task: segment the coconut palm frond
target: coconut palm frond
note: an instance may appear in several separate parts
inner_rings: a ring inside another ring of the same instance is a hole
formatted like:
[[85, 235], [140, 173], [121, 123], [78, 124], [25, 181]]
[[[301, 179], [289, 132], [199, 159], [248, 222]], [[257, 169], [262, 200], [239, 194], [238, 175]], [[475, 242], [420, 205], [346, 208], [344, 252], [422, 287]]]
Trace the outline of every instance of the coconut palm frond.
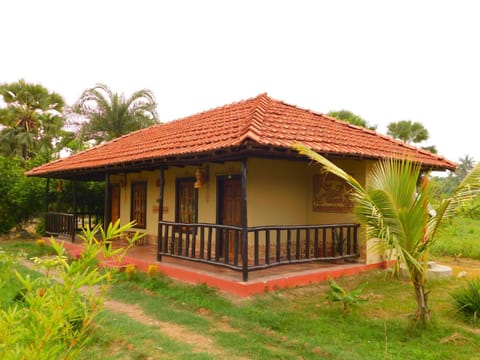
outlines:
[[428, 219], [428, 187], [417, 189], [417, 185], [421, 170], [420, 165], [405, 159], [386, 159], [375, 164], [369, 175], [366, 189], [355, 179], [350, 175], [325, 158], [303, 145], [296, 145], [295, 149], [323, 166], [323, 170], [331, 173], [346, 181], [353, 189], [352, 195], [356, 204], [355, 211], [357, 216], [367, 224], [367, 231], [369, 238], [380, 238], [379, 247], [390, 250], [390, 255], [395, 257], [397, 267], [401, 264], [405, 264], [411, 276], [415, 276], [422, 271], [421, 252], [426, 249], [423, 243], [425, 229]]
[[417, 221], [419, 216], [423, 216], [424, 211], [422, 207], [423, 197], [416, 194], [416, 179], [419, 173], [419, 168], [405, 160], [388, 159], [377, 163], [372, 170], [369, 176], [368, 181], [367, 192], [369, 196], [369, 201], [373, 201], [381, 212], [384, 219], [384, 226], [388, 226], [393, 235], [400, 240], [410, 238], [411, 228], [408, 224]]
[[[395, 204], [387, 192], [377, 189], [367, 192], [357, 180], [324, 157], [302, 144], [298, 144], [293, 147], [300, 153], [304, 155], [323, 166], [323, 170], [332, 173], [345, 181], [352, 187], [353, 191], [352, 195], [356, 203], [356, 214], [368, 224], [369, 236], [379, 238], [388, 243], [392, 242], [393, 237], [403, 237], [402, 233], [403, 229], [395, 212]], [[377, 178], [378, 183], [389, 181], [387, 176], [381, 174], [387, 172], [385, 168], [380, 166], [375, 168], [372, 175]]]
[[356, 204], [356, 212], [369, 226], [369, 236], [379, 239], [378, 246], [386, 250], [390, 260], [395, 260], [394, 272], [399, 270], [399, 266], [404, 264], [415, 290], [415, 298], [417, 302], [417, 319], [426, 323], [430, 318], [425, 288], [428, 251], [435, 238], [435, 234], [443, 219], [457, 214], [459, 207], [480, 194], [480, 165], [476, 166], [465, 178], [450, 198], [443, 201], [436, 211], [436, 215], [429, 214], [429, 199], [430, 187], [427, 177], [422, 178], [421, 187], [418, 183], [421, 172], [420, 164], [408, 160], [394, 159], [378, 161], [369, 173], [366, 189], [351, 176], [328, 160], [302, 145], [296, 145], [295, 149], [323, 166], [323, 169], [345, 180], [353, 189], [353, 194]]
[[302, 144], [296, 144], [292, 147], [297, 150], [299, 153], [308, 157], [312, 160], [320, 164], [324, 167], [324, 171], [329, 172], [335, 175], [344, 180], [352, 186], [356, 191], [361, 192], [365, 191], [358, 181], [340, 168], [324, 157], [320, 155], [306, 146]]

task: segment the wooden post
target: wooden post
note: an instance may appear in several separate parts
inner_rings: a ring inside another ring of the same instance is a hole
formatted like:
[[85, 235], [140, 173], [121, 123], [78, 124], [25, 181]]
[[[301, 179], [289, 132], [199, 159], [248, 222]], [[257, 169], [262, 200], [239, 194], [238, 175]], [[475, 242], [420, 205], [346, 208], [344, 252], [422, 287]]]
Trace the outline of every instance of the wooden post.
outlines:
[[158, 213], [158, 217], [159, 225], [158, 223], [157, 246], [157, 262], [162, 260], [161, 252], [165, 251], [164, 250], [164, 245], [169, 239], [162, 239], [163, 233], [163, 227], [160, 223], [160, 221], [163, 221], [164, 194], [164, 188], [165, 178], [164, 174], [165, 170], [163, 167], [160, 170], [160, 188], [159, 192]]
[[244, 282], [248, 282], [248, 233], [247, 210], [247, 193], [246, 189], [247, 183], [247, 158], [243, 158], [242, 161], [241, 185], [242, 199], [242, 212], [241, 216], [242, 220], [242, 277]]
[[48, 213], [49, 209], [49, 192], [50, 182], [50, 178], [47, 178], [46, 181], [46, 190], [45, 197], [46, 195], [45, 202], [45, 213]]
[[75, 178], [73, 181], [73, 205], [72, 203], [73, 211], [72, 230], [71, 229], [72, 233], [71, 235], [72, 237], [72, 243], [76, 242], [75, 241], [75, 237], [77, 224], [77, 182]]
[[110, 179], [108, 174], [106, 171], [105, 176], [105, 185], [104, 206], [104, 230], [106, 233], [109, 224], [111, 220], [111, 213], [110, 209], [111, 205], [110, 194]]
[[45, 232], [48, 234], [50, 227], [48, 212], [49, 212], [49, 192], [50, 182], [50, 178], [47, 178], [46, 181], [45, 203], [45, 212], [44, 216], [45, 226]]

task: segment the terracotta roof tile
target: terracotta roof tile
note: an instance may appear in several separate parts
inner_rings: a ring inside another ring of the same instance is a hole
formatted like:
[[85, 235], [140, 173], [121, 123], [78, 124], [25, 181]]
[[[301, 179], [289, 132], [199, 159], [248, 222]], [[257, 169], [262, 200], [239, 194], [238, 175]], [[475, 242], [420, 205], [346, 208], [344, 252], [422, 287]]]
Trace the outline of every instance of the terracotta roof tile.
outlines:
[[312, 111], [299, 108], [271, 98], [266, 94], [261, 94], [257, 97], [216, 108], [177, 120], [140, 130], [72, 156], [45, 164], [28, 172], [28, 176], [47, 176], [52, 173], [63, 173], [74, 172], [84, 168], [94, 171], [103, 167], [144, 160], [170, 157], [211, 151], [238, 146], [246, 140], [250, 140], [262, 145], [290, 148], [296, 142], [304, 143], [316, 151], [325, 154], [374, 158], [382, 158], [394, 156], [405, 156], [437, 169], [454, 169], [456, 164], [442, 157], [417, 148], [371, 130], [359, 127]]

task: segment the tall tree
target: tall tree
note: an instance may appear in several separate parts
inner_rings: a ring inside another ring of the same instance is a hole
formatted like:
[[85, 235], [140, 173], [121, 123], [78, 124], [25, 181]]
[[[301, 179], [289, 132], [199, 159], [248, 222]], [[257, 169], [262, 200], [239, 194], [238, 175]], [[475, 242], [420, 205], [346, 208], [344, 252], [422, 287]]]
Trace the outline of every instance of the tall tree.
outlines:
[[60, 135], [64, 122], [63, 113], [64, 101], [60, 95], [49, 91], [41, 85], [28, 83], [23, 79], [10, 84], [5, 83], [0, 85], [0, 95], [3, 99], [4, 106], [0, 108], [0, 124], [4, 126], [0, 132], [0, 153], [7, 157], [19, 156], [24, 160], [31, 158], [40, 152], [54, 149], [54, 140]]
[[430, 313], [427, 300], [426, 281], [429, 249], [435, 241], [437, 232], [443, 220], [455, 216], [462, 205], [480, 194], [480, 164], [475, 167], [464, 179], [450, 197], [443, 199], [433, 213], [429, 204], [430, 187], [427, 176], [422, 177], [422, 185], [418, 187], [418, 180], [421, 174], [421, 165], [405, 160], [397, 160], [393, 159], [378, 162], [371, 172], [369, 176], [366, 188], [362, 187], [357, 180], [322, 156], [302, 145], [297, 145], [297, 150], [323, 166], [325, 170], [343, 179], [352, 187], [358, 216], [366, 223], [369, 237], [377, 238], [384, 247], [396, 260], [396, 269], [403, 264], [413, 285], [417, 304], [417, 321], [424, 324], [430, 320]]
[[390, 123], [387, 127], [387, 134], [392, 137], [403, 141], [409, 143], [419, 143], [429, 138], [429, 134], [427, 130], [421, 123], [417, 122], [413, 122], [410, 120], [403, 120], [399, 121]]
[[151, 91], [145, 89], [137, 91], [127, 98], [122, 94], [115, 93], [104, 84], [97, 84], [95, 87], [85, 90], [73, 108], [74, 112], [89, 119], [83, 123], [80, 132], [82, 141], [94, 140], [97, 143], [108, 141], [126, 134], [133, 131], [147, 127], [158, 122], [155, 97]]
[[366, 120], [359, 116], [348, 110], [342, 109], [343, 110], [335, 111], [331, 111], [327, 113], [327, 115], [347, 122], [352, 123], [351, 124], [366, 128], [373, 130], [377, 130], [377, 126], [369, 124]]
[[474, 168], [475, 164], [474, 158], [468, 155], [468, 154], [463, 157], [464, 158], [459, 158], [458, 166], [455, 173], [459, 178], [461, 180]]

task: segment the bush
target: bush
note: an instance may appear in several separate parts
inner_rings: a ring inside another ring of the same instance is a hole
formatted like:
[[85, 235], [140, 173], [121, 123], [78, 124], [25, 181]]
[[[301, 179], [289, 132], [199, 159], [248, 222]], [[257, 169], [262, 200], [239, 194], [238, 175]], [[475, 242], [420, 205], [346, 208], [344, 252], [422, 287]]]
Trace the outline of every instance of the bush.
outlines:
[[[23, 163], [18, 159], [9, 159], [0, 157], [0, 192], [0, 197], [2, 200], [0, 203], [0, 233], [6, 233], [14, 227], [39, 215], [39, 212], [43, 211], [45, 202], [45, 187], [46, 183], [45, 179], [33, 178], [29, 178], [24, 175], [26, 169]], [[27, 164], [27, 168], [37, 164]]]
[[465, 315], [469, 318], [471, 318], [475, 327], [478, 323], [478, 318], [480, 314], [480, 278], [476, 278], [467, 280], [467, 284], [463, 287], [458, 289], [451, 294], [454, 301], [454, 305], [457, 310]]
[[[33, 258], [39, 269], [45, 275], [34, 278], [28, 275], [23, 275], [15, 270], [15, 259], [4, 253], [0, 253], [0, 287], [10, 284], [13, 280], [21, 284], [12, 304], [5, 309], [0, 309], [0, 359], [74, 359], [89, 341], [99, 315], [103, 308], [105, 294], [113, 278], [110, 274], [115, 270], [105, 269], [101, 273], [96, 265], [98, 258], [121, 260], [127, 249], [114, 249], [107, 244], [132, 227], [131, 223], [120, 228], [118, 221], [115, 225], [110, 224], [106, 233], [99, 227], [83, 232], [84, 249], [79, 258], [74, 260], [67, 259], [63, 246], [52, 239], [50, 243], [56, 252], [56, 256], [45, 258]], [[38, 247], [46, 247], [39, 242]], [[96, 241], [97, 236], [102, 239]], [[54, 280], [60, 278], [61, 282]]]
[[[46, 159], [38, 158], [25, 163], [15, 158], [11, 159], [0, 157], [0, 200], [0, 234], [9, 232], [13, 227], [18, 226], [38, 217], [45, 211], [46, 191], [46, 179], [24, 176], [25, 171], [42, 164]], [[103, 214], [105, 182], [83, 182], [77, 182], [77, 212], [86, 212], [98, 214]], [[54, 180], [50, 182], [48, 198], [49, 203], [56, 211], [71, 212], [73, 201], [73, 183], [69, 181]], [[42, 219], [37, 228], [38, 233], [44, 235], [45, 225]]]

